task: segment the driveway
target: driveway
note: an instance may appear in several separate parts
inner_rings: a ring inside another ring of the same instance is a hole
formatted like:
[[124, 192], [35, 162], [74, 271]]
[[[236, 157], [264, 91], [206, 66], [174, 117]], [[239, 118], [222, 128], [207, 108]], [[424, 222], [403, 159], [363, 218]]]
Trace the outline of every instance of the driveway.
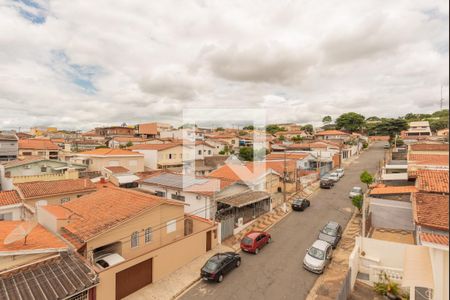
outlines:
[[358, 160], [345, 170], [345, 175], [331, 190], [320, 190], [311, 197], [311, 207], [303, 212], [293, 212], [270, 230], [274, 241], [266, 247], [257, 255], [242, 253], [242, 264], [240, 268], [233, 271], [226, 275], [224, 281], [220, 284], [205, 282], [200, 282], [182, 296], [182, 300], [211, 299], [225, 300], [238, 299], [305, 299], [318, 276], [303, 270], [302, 263], [305, 251], [316, 239], [318, 232], [327, 221], [332, 220], [337, 221], [344, 227], [350, 219], [353, 209], [348, 193], [353, 186], [365, 186], [359, 182], [359, 174], [365, 170], [375, 174], [380, 159], [384, 156], [383, 143], [376, 143], [371, 146], [369, 150], [363, 153]]

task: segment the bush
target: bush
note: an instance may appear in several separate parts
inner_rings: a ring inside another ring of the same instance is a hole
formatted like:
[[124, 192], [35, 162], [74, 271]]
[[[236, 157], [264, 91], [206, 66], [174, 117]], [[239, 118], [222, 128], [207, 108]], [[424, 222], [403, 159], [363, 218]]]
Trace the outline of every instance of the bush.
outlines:
[[374, 178], [369, 172], [365, 171], [360, 175], [360, 181], [368, 186], [374, 182]]
[[357, 208], [358, 208], [359, 211], [361, 211], [363, 203], [363, 196], [361, 195], [357, 195], [352, 198], [352, 204]]
[[368, 148], [368, 144], [365, 140], [363, 143], [363, 149], [364, 149]]

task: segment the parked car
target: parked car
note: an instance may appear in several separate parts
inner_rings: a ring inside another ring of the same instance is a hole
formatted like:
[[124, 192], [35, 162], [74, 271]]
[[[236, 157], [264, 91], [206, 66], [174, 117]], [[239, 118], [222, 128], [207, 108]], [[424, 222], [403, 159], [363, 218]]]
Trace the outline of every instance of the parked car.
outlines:
[[333, 172], [329, 174], [328, 177], [331, 180], [335, 182], [339, 181], [340, 177], [338, 173], [337, 172]]
[[389, 143], [385, 143], [384, 145], [384, 149], [390, 149], [390, 144]]
[[95, 258], [95, 261], [96, 265], [102, 269], [104, 269], [118, 264], [126, 260], [123, 257], [116, 253], [107, 253], [109, 254], [104, 254], [99, 256]]
[[341, 178], [344, 176], [345, 172], [343, 168], [339, 168], [334, 172], [338, 173], [340, 179]]
[[330, 179], [326, 178], [322, 178], [320, 181], [320, 188], [327, 189], [329, 189], [334, 186], [334, 181]]
[[240, 246], [243, 251], [251, 253], [258, 254], [260, 250], [261, 249], [266, 245], [271, 242], [271, 236], [269, 233], [265, 232], [254, 231], [249, 233], [241, 240]]
[[332, 246], [328, 243], [324, 241], [320, 240], [316, 240], [311, 247], [307, 249], [306, 254], [303, 261], [303, 265], [305, 269], [311, 272], [318, 274], [323, 274], [324, 270], [332, 258]]
[[292, 209], [296, 211], [302, 211], [309, 207], [310, 205], [310, 201], [307, 199], [300, 198], [293, 200], [293, 201], [291, 205]]
[[204, 265], [201, 269], [201, 278], [204, 280], [209, 280], [218, 282], [222, 282], [225, 274], [226, 274], [235, 268], [239, 267], [241, 263], [241, 259], [240, 255], [234, 252], [227, 252], [223, 253], [218, 253], [211, 257]]
[[356, 196], [364, 194], [363, 193], [363, 191], [361, 187], [353, 187], [349, 194], [349, 198], [352, 198]]
[[323, 228], [320, 232], [318, 238], [318, 239], [329, 243], [333, 248], [333, 249], [336, 247], [340, 240], [342, 235], [342, 229], [341, 225], [333, 221], [329, 221]]

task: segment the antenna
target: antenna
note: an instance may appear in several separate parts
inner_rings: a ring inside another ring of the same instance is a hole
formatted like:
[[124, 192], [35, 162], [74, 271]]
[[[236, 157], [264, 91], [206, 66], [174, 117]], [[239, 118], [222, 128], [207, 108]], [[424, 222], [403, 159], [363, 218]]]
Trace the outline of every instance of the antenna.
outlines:
[[26, 245], [27, 236], [28, 236], [37, 224], [37, 222], [33, 221], [28, 221], [20, 224], [9, 233], [6, 237], [3, 242], [5, 246], [6, 245], [11, 244], [22, 239], [24, 239], [24, 245]]

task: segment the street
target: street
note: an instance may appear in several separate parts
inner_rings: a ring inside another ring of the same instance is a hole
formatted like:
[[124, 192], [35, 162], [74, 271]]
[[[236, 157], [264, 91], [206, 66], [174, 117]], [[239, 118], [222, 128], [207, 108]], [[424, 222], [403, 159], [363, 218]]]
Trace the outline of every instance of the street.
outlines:
[[293, 212], [270, 230], [273, 242], [261, 250], [258, 256], [241, 252], [242, 260], [241, 266], [227, 274], [223, 282], [219, 284], [211, 282], [200, 281], [180, 298], [185, 300], [208, 299], [305, 299], [318, 276], [303, 269], [302, 262], [306, 250], [316, 240], [319, 230], [330, 220], [336, 221], [345, 227], [351, 216], [353, 208], [351, 201], [348, 197], [348, 193], [353, 186], [360, 186], [367, 189], [359, 180], [359, 176], [362, 171], [366, 170], [373, 174], [375, 173], [380, 159], [384, 156], [383, 143], [375, 143], [365, 152], [349, 167], [345, 169], [345, 175], [331, 190], [320, 190], [311, 196], [311, 207], [303, 212]]

